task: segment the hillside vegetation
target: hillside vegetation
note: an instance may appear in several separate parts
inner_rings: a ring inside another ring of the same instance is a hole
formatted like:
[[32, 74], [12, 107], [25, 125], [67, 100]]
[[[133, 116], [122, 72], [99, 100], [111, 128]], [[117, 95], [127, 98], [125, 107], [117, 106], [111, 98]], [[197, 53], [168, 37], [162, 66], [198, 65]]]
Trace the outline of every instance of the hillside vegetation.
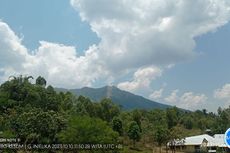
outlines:
[[[68, 92], [56, 92], [52, 86], [46, 86], [46, 80], [42, 77], [38, 77], [33, 85], [30, 81], [31, 77], [10, 77], [8, 81], [4, 82], [0, 87], [0, 138], [19, 138], [18, 143], [26, 145], [27, 144], [115, 144], [123, 147], [113, 150], [109, 149], [85, 150], [54, 150], [50, 149], [42, 150], [37, 150], [37, 152], [96, 152], [100, 153], [107, 152], [125, 152], [129, 153], [136, 152], [151, 152], [157, 149], [160, 153], [161, 147], [165, 146], [167, 142], [176, 138], [182, 138], [186, 136], [194, 135], [204, 133], [207, 129], [211, 129], [211, 134], [220, 133], [224, 133], [230, 126], [230, 108], [224, 109], [218, 108], [218, 114], [209, 113], [205, 110], [198, 110], [194, 112], [184, 111], [175, 107], [168, 108], [164, 110], [159, 109], [147, 110], [141, 110], [123, 111], [120, 107], [116, 105], [109, 99], [104, 99], [95, 104], [91, 100], [80, 95], [76, 96]], [[19, 152], [19, 150], [5, 149], [5, 152]], [[25, 148], [20, 152], [25, 152], [27, 148]]]
[[171, 107], [171, 106], [164, 104], [159, 103], [154, 101], [152, 101], [141, 96], [139, 96], [123, 90], [121, 90], [114, 86], [104, 86], [106, 87], [98, 88], [92, 88], [86, 87], [79, 89], [69, 89], [71, 90], [63, 89], [55, 89], [58, 91], [68, 91], [74, 94], [75, 95], [82, 95], [89, 98], [93, 101], [95, 101], [97, 102], [104, 98], [109, 98], [116, 104], [120, 106], [121, 106], [122, 110], [144, 109], [145, 109], [149, 110], [157, 108], [160, 109], [165, 109]]

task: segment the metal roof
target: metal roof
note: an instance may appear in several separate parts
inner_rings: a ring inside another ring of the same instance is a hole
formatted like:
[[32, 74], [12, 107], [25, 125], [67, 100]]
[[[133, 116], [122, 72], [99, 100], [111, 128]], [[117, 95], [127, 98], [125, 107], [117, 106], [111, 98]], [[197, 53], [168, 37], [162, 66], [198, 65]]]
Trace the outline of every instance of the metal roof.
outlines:
[[224, 141], [224, 134], [215, 134], [213, 137], [207, 134], [202, 134], [204, 135], [199, 135], [195, 136], [187, 137], [183, 139], [179, 140], [175, 140], [174, 142], [176, 146], [180, 146], [185, 145], [185, 146], [190, 145], [200, 145], [198, 146], [202, 145], [203, 142], [206, 142], [208, 147], [214, 146], [221, 147], [227, 147]]
[[227, 147], [227, 145], [225, 143], [224, 138], [224, 134], [216, 134], [213, 136], [214, 138], [212, 142], [211, 140], [208, 144], [208, 146], [212, 146], [223, 147]]
[[185, 138], [185, 142], [184, 145], [201, 145], [204, 140], [208, 141], [206, 142], [215, 141], [213, 140], [214, 138], [213, 137], [206, 134], [202, 134], [204, 135], [200, 135], [188, 137]]

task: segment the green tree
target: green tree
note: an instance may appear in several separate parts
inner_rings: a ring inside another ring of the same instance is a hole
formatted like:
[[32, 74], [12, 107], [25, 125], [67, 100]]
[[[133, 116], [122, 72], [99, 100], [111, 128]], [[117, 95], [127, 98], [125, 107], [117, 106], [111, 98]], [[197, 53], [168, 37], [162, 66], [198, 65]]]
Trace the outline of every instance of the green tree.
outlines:
[[[98, 104], [93, 104], [90, 99], [83, 96], [79, 96], [77, 99], [76, 103], [75, 104], [74, 110], [74, 114], [81, 115], [87, 115], [91, 117], [98, 117], [98, 115], [96, 113], [96, 105], [100, 105], [97, 103]], [[101, 114], [100, 112], [99, 114]]]
[[68, 127], [59, 134], [59, 138], [62, 143], [70, 143], [75, 144], [73, 143], [85, 144], [89, 144], [108, 143], [117, 143], [118, 133], [113, 131], [107, 124], [106, 122], [96, 118], [92, 118], [88, 116], [72, 116], [69, 120]]
[[120, 136], [123, 135], [123, 129], [122, 120], [120, 118], [116, 117], [114, 117], [112, 121], [112, 127], [114, 131], [118, 132]]
[[13, 126], [13, 128], [16, 133], [21, 138], [23, 142], [28, 143], [55, 143], [57, 139], [56, 135], [59, 132], [65, 127], [66, 122], [63, 116], [53, 111], [46, 111], [46, 112], [40, 109], [39, 109], [34, 108], [29, 111], [25, 112], [18, 116], [18, 117], [16, 121]]
[[60, 109], [65, 112], [70, 111], [74, 110], [73, 109], [74, 102], [76, 105], [76, 98], [69, 92], [63, 93], [61, 92], [58, 96], [58, 98], [61, 102], [60, 107], [61, 107]]
[[140, 131], [141, 132], [142, 132], [141, 123], [142, 115], [140, 110], [134, 110], [132, 116], [133, 114], [133, 120], [138, 124]]
[[169, 108], [166, 110], [167, 122], [169, 130], [171, 127], [172, 129], [172, 127], [177, 125], [179, 120], [179, 109], [175, 107], [171, 108]]
[[170, 144], [172, 151], [173, 152], [177, 151], [176, 150], [175, 141], [179, 139], [182, 139], [186, 136], [188, 136], [188, 131], [185, 131], [184, 127], [179, 125], [176, 125], [178, 126], [173, 126], [175, 127], [171, 128], [168, 134], [168, 137], [166, 137], [170, 140], [168, 140]]
[[230, 107], [222, 110], [221, 108], [218, 109], [218, 113], [217, 124], [215, 124], [214, 132], [217, 133], [217, 132], [220, 133], [224, 133], [230, 126]]
[[167, 128], [163, 126], [158, 126], [157, 125], [156, 130], [154, 134], [154, 139], [157, 143], [160, 148], [160, 153], [161, 153], [161, 149], [162, 145], [167, 143], [169, 139], [169, 132]]
[[100, 106], [101, 107], [97, 107], [100, 109], [96, 110], [100, 112], [97, 113], [100, 118], [108, 122], [111, 122], [113, 118], [113, 117], [118, 116], [118, 115], [120, 112], [120, 108], [116, 105], [113, 103], [112, 103], [111, 99], [106, 99], [108, 98], [101, 100], [100, 104], [99, 102]]
[[40, 76], [36, 79], [36, 85], [39, 85], [45, 87], [47, 82], [46, 82], [45, 78], [44, 78]]
[[188, 116], [184, 116], [183, 120], [182, 118], [182, 123], [186, 129], [192, 129], [193, 127], [193, 121], [192, 117], [191, 117], [187, 115]]
[[129, 138], [133, 140], [133, 145], [134, 149], [136, 145], [136, 142], [140, 140], [141, 138], [141, 133], [140, 129], [138, 125], [135, 121], [132, 121], [130, 124], [128, 134]]

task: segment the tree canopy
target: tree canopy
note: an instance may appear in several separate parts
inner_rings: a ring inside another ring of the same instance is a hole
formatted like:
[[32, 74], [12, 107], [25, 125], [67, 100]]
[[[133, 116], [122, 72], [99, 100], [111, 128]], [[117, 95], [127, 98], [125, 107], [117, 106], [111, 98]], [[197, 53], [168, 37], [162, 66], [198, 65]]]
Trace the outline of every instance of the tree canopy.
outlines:
[[12, 76], [0, 86], [0, 137], [11, 138], [20, 138], [22, 144], [39, 143], [107, 143], [122, 144], [127, 148], [133, 145], [136, 147], [146, 146], [142, 144], [148, 144], [148, 146], [153, 147], [156, 145], [161, 147], [170, 141], [188, 136], [205, 133], [206, 129], [211, 129], [211, 134], [220, 133], [224, 133], [230, 126], [230, 108], [219, 108], [216, 114], [206, 110], [188, 111], [173, 107], [165, 109], [141, 110], [136, 110], [128, 111], [122, 110], [109, 99], [103, 99], [97, 102], [92, 102], [89, 98], [79, 95], [75, 96], [69, 92], [58, 92], [51, 85], [47, 85], [46, 81], [43, 77], [39, 76], [34, 84], [30, 81], [34, 77], [20, 76], [16, 77]]

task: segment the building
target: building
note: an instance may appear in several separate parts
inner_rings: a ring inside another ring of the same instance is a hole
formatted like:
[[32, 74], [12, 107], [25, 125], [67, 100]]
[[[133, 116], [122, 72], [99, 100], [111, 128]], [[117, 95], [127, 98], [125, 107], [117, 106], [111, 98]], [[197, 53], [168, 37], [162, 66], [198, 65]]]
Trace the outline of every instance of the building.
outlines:
[[195, 136], [187, 137], [183, 139], [179, 140], [175, 140], [167, 144], [172, 149], [173, 149], [185, 152], [215, 152], [219, 151], [224, 152], [230, 152], [230, 151], [224, 141], [224, 134], [216, 134], [213, 136], [211, 136], [207, 134], [202, 134], [204, 135], [199, 135]]

